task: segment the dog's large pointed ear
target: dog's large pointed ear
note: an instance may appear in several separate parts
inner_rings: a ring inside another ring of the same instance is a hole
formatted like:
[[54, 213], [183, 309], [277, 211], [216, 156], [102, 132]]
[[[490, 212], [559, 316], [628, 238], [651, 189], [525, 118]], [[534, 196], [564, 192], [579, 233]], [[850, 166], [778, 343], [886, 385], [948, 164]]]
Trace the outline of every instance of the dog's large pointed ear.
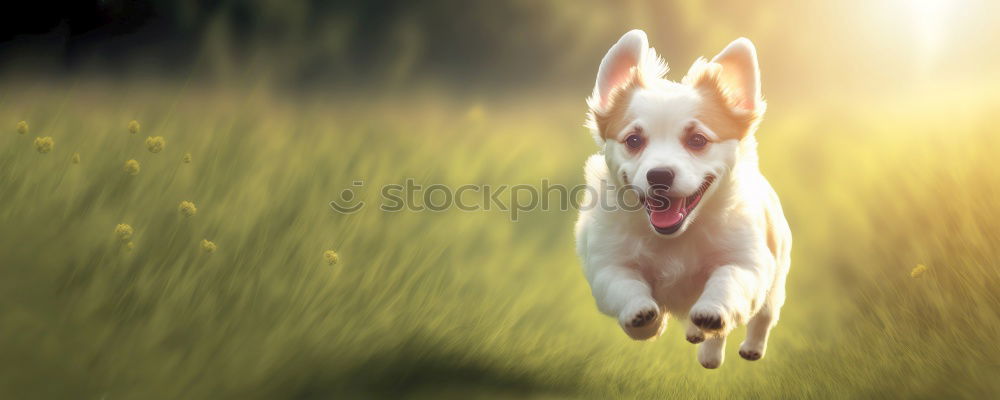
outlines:
[[755, 47], [749, 39], [739, 38], [732, 42], [721, 52], [710, 61], [721, 66], [718, 79], [719, 83], [723, 86], [733, 106], [743, 110], [758, 113], [762, 111], [763, 102], [760, 87], [760, 74]]
[[636, 29], [625, 33], [610, 49], [604, 57], [600, 65], [594, 90], [592, 96], [587, 100], [592, 112], [600, 112], [607, 109], [614, 89], [626, 83], [634, 74], [638, 73], [648, 52], [648, 40], [646, 34], [641, 30]]
[[682, 81], [700, 91], [705, 101], [700, 118], [722, 137], [740, 139], [755, 132], [766, 108], [761, 92], [760, 74], [755, 47], [748, 39], [740, 38], [731, 43], [710, 61], [702, 59], [697, 60]]

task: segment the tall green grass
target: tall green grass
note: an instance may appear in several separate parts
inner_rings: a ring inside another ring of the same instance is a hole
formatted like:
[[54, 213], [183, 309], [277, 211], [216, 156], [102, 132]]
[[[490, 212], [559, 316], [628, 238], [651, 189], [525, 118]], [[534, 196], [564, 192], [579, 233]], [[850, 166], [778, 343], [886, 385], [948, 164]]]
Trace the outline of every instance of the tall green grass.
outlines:
[[[735, 356], [742, 330], [730, 340], [726, 364], [715, 372], [701, 369], [677, 322], [656, 342], [632, 342], [595, 307], [573, 251], [573, 210], [532, 211], [513, 222], [503, 210], [385, 213], [377, 209], [378, 186], [411, 178], [423, 183], [465, 184], [582, 183], [582, 161], [595, 149], [582, 124], [582, 102], [575, 96], [533, 96], [472, 100], [437, 95], [395, 100], [366, 99], [356, 94], [330, 99], [290, 99], [265, 95], [146, 85], [120, 86], [81, 83], [71, 87], [8, 87], [0, 108], [0, 176], [0, 398], [253, 398], [446, 397], [722, 398], [741, 397], [981, 397], [999, 394], [1000, 301], [996, 246], [1000, 229], [995, 203], [1000, 187], [993, 150], [997, 145], [988, 108], [974, 110], [960, 120], [915, 109], [895, 117], [849, 109], [821, 114], [773, 105], [759, 135], [763, 167], [782, 199], [796, 239], [787, 303], [764, 360], [752, 364]], [[353, 216], [334, 213], [327, 205], [360, 178], [367, 184], [358, 195], [370, 205]], [[123, 249], [112, 231], [119, 222], [134, 227], [133, 250]], [[32, 145], [35, 136], [53, 136], [55, 149], [42, 155]], [[146, 151], [146, 136], [163, 136], [168, 143], [160, 154]], [[141, 173], [131, 177], [121, 169], [128, 158], [141, 162]], [[189, 218], [177, 211], [180, 201], [193, 201], [199, 211]], [[203, 238], [218, 244], [211, 255], [199, 248]], [[917, 279], [909, 275], [918, 262], [930, 268]], [[31, 132], [19, 136], [14, 124], [28, 120]], [[328, 265], [325, 250], [337, 250], [341, 261]], [[135, 118], [143, 129], [133, 136], [126, 125]]]

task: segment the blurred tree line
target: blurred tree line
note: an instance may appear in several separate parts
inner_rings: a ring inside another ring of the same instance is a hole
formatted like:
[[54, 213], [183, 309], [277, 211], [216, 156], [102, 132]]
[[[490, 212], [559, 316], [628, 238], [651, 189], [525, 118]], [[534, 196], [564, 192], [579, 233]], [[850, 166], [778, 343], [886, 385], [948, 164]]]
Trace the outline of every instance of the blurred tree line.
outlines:
[[[565, 0], [530, 1], [394, 0], [349, 1], [292, 0], [114, 0], [50, 2], [42, 1], [28, 3], [24, 12], [9, 14], [0, 34], [0, 54], [10, 61], [5, 68], [20, 64], [54, 66], [63, 70], [93, 69], [122, 75], [137, 70], [155, 74], [206, 72], [222, 77], [261, 75], [289, 85], [330, 81], [402, 85], [412, 80], [429, 78], [444, 81], [473, 82], [522, 82], [527, 85], [575, 77], [591, 79], [605, 48], [632, 26], [644, 25], [650, 33], [668, 37], [682, 35], [697, 2]], [[672, 43], [671, 52], [686, 52], [687, 48]]]
[[143, 74], [154, 78], [201, 77], [224, 83], [260, 83], [288, 88], [324, 87], [328, 84], [368, 88], [419, 85], [490, 89], [500, 87], [571, 87], [587, 93], [603, 53], [628, 29], [645, 29], [653, 45], [672, 64], [671, 78], [677, 79], [697, 56], [711, 56], [736, 37], [749, 36], [759, 47], [766, 95], [799, 99], [806, 95], [822, 98], [833, 92], [864, 94], [913, 89], [915, 82], [932, 83], [942, 78], [956, 80], [996, 75], [998, 58], [991, 50], [1000, 29], [993, 18], [1000, 13], [1000, 2], [957, 2], [940, 14], [920, 16], [918, 3], [907, 0], [864, 1], [732, 0], [366, 0], [36, 0], [5, 11], [0, 28], [0, 74], [18, 77], [25, 72], [102, 72], [117, 77]]

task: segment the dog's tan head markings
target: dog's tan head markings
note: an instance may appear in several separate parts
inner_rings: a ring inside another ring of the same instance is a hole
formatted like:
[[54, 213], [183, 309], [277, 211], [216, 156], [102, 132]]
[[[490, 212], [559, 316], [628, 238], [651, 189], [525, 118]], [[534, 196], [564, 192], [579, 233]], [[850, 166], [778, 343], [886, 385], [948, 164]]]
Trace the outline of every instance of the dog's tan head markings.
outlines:
[[[644, 201], [654, 200], [656, 206], [647, 208], [651, 224], [658, 233], [669, 236], [682, 233], [698, 212], [701, 201], [714, 195], [715, 184], [731, 170], [747, 146], [740, 145], [755, 132], [766, 107], [761, 92], [760, 73], [754, 46], [748, 39], [736, 39], [710, 60], [697, 59], [678, 83], [666, 79], [667, 65], [649, 44], [645, 33], [634, 29], [622, 36], [608, 51], [600, 63], [593, 91], [588, 100], [588, 125], [596, 142], [602, 147], [609, 170], [618, 184], [635, 186]], [[670, 188], [652, 193], [653, 185]], [[671, 176], [669, 184], [664, 184], [662, 177]]]

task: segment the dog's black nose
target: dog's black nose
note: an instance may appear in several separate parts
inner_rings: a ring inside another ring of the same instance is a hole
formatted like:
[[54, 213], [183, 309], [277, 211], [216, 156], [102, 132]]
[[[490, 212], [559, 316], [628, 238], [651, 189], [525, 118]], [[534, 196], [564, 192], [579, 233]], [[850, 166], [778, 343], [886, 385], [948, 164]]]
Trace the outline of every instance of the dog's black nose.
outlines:
[[652, 186], [658, 186], [669, 187], [672, 185], [674, 178], [674, 172], [668, 168], [655, 168], [647, 171], [647, 182]]

